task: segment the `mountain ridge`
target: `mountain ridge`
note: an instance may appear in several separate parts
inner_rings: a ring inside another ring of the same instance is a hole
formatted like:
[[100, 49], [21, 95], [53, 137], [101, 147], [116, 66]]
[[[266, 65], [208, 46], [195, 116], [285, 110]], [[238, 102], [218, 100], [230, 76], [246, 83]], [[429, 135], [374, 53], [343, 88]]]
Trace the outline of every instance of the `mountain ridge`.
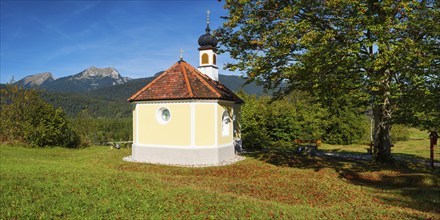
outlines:
[[[69, 117], [77, 117], [81, 112], [87, 111], [90, 116], [95, 117], [113, 118], [114, 117], [130, 117], [131, 111], [127, 99], [135, 93], [144, 87], [164, 71], [160, 71], [149, 77], [126, 80], [123, 84], [113, 84], [114, 80], [123, 78], [116, 69], [110, 67], [93, 69], [93, 66], [76, 74], [60, 78], [51, 82], [43, 83], [39, 86], [29, 86], [26, 88], [34, 88], [38, 90], [42, 98], [56, 107], [60, 107], [65, 110]], [[254, 82], [246, 85], [246, 79], [236, 75], [225, 75], [219, 74], [219, 81], [231, 90], [235, 92], [242, 91], [246, 93], [258, 96], [267, 95], [261, 86], [259, 86]], [[99, 85], [92, 85], [93, 82], [99, 82]], [[106, 72], [106, 74], [101, 73], [100, 71]]]
[[16, 83], [25, 87], [40, 86], [44, 84], [45, 83], [51, 82], [56, 80], [52, 73], [50, 72], [41, 72], [43, 73], [32, 74], [34, 75], [29, 75], [16, 82]]
[[73, 75], [74, 79], [80, 80], [83, 79], [88, 79], [96, 77], [107, 77], [111, 78], [115, 80], [117, 84], [121, 84], [126, 82], [125, 78], [120, 75], [120, 74], [114, 67], [98, 68], [94, 66], [92, 66], [77, 74]]
[[[50, 72], [46, 72], [27, 76], [17, 82], [26, 88], [35, 87], [39, 87], [51, 91], [73, 93], [94, 93], [91, 91], [103, 90], [103, 96], [108, 96], [111, 91], [115, 90], [119, 92], [122, 91], [128, 97], [132, 95], [128, 92], [135, 92], [143, 87], [142, 82], [144, 79], [145, 85], [165, 71], [160, 71], [149, 77], [133, 79], [128, 77], [124, 77], [113, 67], [99, 68], [93, 65], [88, 68], [78, 73], [62, 77], [56, 79]], [[225, 75], [219, 74], [219, 81], [224, 84], [233, 91], [243, 90], [248, 93], [258, 95], [263, 95], [264, 93], [262, 88], [253, 83], [245, 86], [246, 80], [236, 75]], [[134, 84], [134, 89], [124, 89], [124, 85], [130, 82], [133, 82], [126, 86], [133, 87]], [[114, 88], [110, 88], [113, 86], [117, 86]]]
[[129, 81], [130, 79], [121, 75], [114, 67], [99, 68], [92, 66], [76, 74], [63, 77], [56, 80], [43, 84], [41, 87], [49, 90], [63, 92], [81, 92], [93, 90], [104, 87], [109, 86], [123, 84]]

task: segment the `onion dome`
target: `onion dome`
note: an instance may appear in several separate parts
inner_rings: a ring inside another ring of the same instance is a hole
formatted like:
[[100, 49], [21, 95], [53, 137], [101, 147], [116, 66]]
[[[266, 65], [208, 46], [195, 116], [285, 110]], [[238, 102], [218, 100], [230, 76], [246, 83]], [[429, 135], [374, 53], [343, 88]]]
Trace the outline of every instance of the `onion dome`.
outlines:
[[198, 40], [198, 45], [199, 43], [200, 47], [199, 49], [203, 49], [214, 48], [217, 46], [218, 42], [217, 38], [213, 35], [210, 32], [209, 24], [208, 24], [205, 30], [206, 32], [205, 34], [200, 36]]

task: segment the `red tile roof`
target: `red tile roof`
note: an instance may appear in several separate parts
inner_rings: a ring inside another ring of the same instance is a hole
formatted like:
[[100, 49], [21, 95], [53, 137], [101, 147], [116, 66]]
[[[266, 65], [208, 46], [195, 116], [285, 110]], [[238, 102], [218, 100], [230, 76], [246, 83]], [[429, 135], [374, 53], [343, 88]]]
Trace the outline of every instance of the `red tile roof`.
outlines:
[[138, 101], [176, 100], [212, 99], [232, 101], [236, 103], [243, 103], [243, 101], [223, 84], [213, 80], [189, 64], [182, 60], [177, 62], [151, 82], [128, 99], [129, 102]]

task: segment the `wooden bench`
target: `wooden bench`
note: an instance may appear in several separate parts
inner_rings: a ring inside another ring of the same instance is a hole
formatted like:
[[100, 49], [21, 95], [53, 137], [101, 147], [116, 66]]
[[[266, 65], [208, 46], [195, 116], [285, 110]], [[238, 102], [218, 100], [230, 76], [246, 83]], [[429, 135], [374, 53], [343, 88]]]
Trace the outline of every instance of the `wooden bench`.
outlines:
[[[307, 145], [298, 147], [297, 152], [298, 153], [304, 153], [308, 155], [316, 155], [317, 149], [318, 151], [318, 146], [322, 145], [321, 144], [321, 142], [319, 139], [315, 140], [305, 140], [295, 139], [293, 142], [297, 145], [302, 145], [306, 144]], [[315, 145], [310, 145], [310, 144], [314, 144]]]
[[133, 141], [116, 141], [112, 142], [107, 142], [108, 145], [110, 145], [110, 148], [114, 148], [119, 149], [121, 148], [121, 145], [125, 145], [123, 146], [126, 147], [133, 143]]
[[295, 143], [298, 145], [303, 144], [315, 144], [316, 148], [317, 147], [321, 145], [321, 141], [320, 139], [312, 140], [305, 140], [295, 139], [294, 142]]

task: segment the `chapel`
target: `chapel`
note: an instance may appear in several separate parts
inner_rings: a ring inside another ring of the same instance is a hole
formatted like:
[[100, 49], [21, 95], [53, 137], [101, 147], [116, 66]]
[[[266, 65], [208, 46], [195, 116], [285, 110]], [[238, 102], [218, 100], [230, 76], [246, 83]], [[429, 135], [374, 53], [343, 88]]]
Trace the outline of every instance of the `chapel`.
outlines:
[[133, 139], [131, 160], [139, 162], [186, 165], [204, 165], [217, 164], [232, 160], [235, 156], [237, 147], [241, 147], [240, 116], [240, 107], [244, 102], [228, 88], [219, 81], [217, 62], [217, 46], [218, 42], [215, 36], [210, 33], [209, 16], [205, 33], [198, 38], [199, 49], [199, 66], [196, 68], [185, 62], [182, 58], [144, 87], [127, 100], [132, 104], [133, 120]]

